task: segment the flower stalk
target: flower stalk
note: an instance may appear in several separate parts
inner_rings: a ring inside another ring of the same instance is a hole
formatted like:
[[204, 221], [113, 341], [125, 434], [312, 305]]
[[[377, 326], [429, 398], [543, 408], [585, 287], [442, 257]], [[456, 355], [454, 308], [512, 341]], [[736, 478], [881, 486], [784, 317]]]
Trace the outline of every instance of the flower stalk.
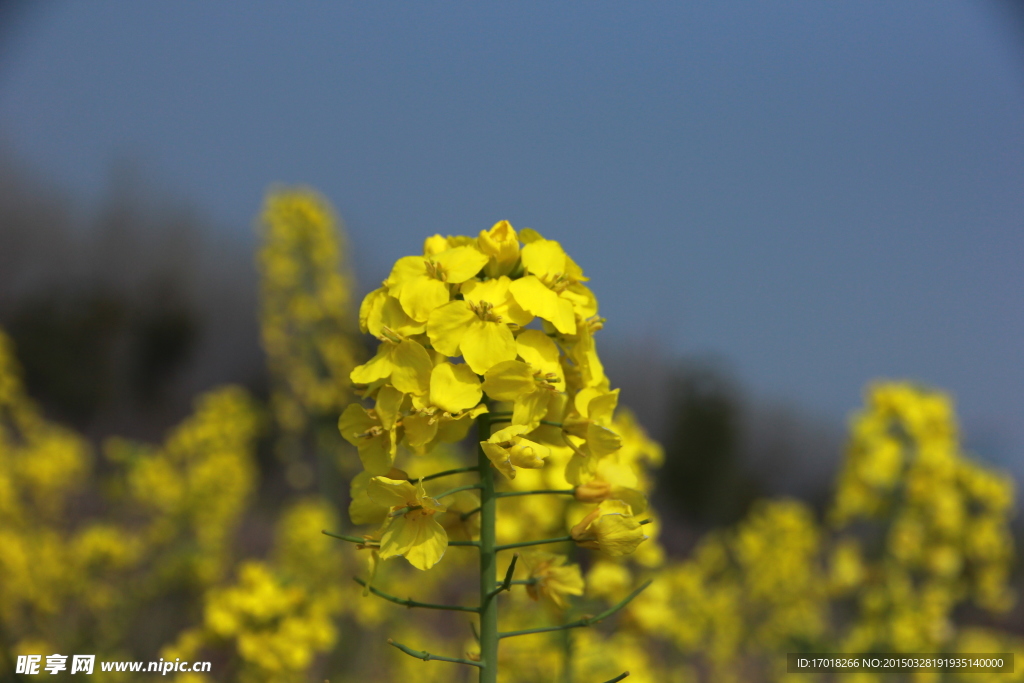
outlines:
[[633, 591], [619, 603], [595, 616], [587, 617], [563, 624], [547, 627], [542, 627], [499, 633], [499, 639], [532, 634], [565, 630], [574, 628], [591, 626], [613, 615], [622, 609], [634, 599], [653, 582], [648, 580]]
[[439, 655], [435, 655], [425, 651], [415, 650], [405, 645], [390, 639], [386, 642], [408, 655], [426, 661], [434, 660], [462, 664], [482, 668], [482, 663], [467, 659], [448, 657]]
[[402, 605], [408, 608], [418, 608], [453, 611], [479, 612], [479, 608], [475, 607], [420, 602], [409, 598], [400, 598], [396, 597], [367, 584], [367, 582], [355, 576], [354, 581], [375, 595], [396, 604]]
[[[497, 499], [494, 483], [494, 470], [482, 447], [478, 445], [478, 465], [480, 473], [480, 545], [479, 560], [481, 604], [480, 608], [480, 683], [497, 683], [499, 633], [498, 628], [498, 603], [491, 591], [496, 579], [497, 563], [496, 525]], [[490, 438], [491, 424], [486, 413], [477, 418], [478, 436], [480, 443]]]

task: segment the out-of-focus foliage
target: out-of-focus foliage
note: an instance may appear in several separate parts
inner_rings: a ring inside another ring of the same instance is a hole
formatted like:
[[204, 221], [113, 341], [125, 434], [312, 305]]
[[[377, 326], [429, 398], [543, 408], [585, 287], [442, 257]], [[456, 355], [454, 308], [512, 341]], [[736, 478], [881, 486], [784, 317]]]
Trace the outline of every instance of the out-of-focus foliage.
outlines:
[[876, 650], [924, 652], [951, 647], [958, 635], [952, 614], [957, 605], [967, 602], [996, 614], [1010, 609], [1015, 597], [1007, 584], [1014, 547], [1007, 519], [1013, 510], [1014, 484], [1006, 475], [992, 471], [962, 455], [953, 407], [948, 395], [918, 389], [908, 384], [879, 384], [870, 388], [866, 409], [854, 417], [851, 442], [831, 513], [833, 524], [842, 531], [864, 525], [869, 533], [862, 538], [859, 553], [853, 535], [833, 563], [839, 590], [857, 590], [857, 622], [843, 640], [844, 646], [861, 651]]
[[[633, 625], [647, 637], [667, 640], [682, 654], [698, 681], [771, 680], [784, 677], [786, 652], [1021, 652], [1021, 640], [977, 627], [962, 628], [955, 622], [955, 609], [970, 606], [995, 615], [1010, 608], [1014, 596], [1007, 583], [1014, 549], [1008, 521], [1013, 508], [1013, 483], [1008, 477], [969, 459], [959, 445], [955, 418], [949, 396], [903, 382], [869, 386], [866, 407], [853, 420], [852, 433], [827, 524], [819, 523], [810, 507], [796, 500], [760, 501], [737, 527], [713, 531], [700, 542], [688, 561], [669, 563], [659, 571], [652, 591], [628, 607]], [[864, 682], [883, 679], [858, 673], [849, 679]], [[931, 674], [916, 674], [912, 680], [940, 680]], [[999, 680], [1024, 680], [1022, 673]]]
[[134, 635], [156, 644], [166, 635], [153, 630], [154, 613], [147, 606], [169, 594], [194, 597], [223, 578], [233, 560], [229, 547], [254, 487], [253, 449], [258, 417], [251, 399], [239, 389], [228, 387], [199, 397], [194, 415], [173, 431], [161, 447], [148, 447], [113, 439], [105, 446], [106, 468], [117, 467], [114, 474], [99, 476], [90, 447], [79, 436], [42, 418], [23, 392], [7, 338], [0, 333], [0, 379], [3, 422], [0, 428], [0, 599], [0, 629], [9, 647], [18, 653], [33, 644], [47, 643], [53, 653], [70, 649], [113, 657], [127, 654], [126, 641]]
[[[347, 531], [333, 502], [351, 491], [356, 516], [380, 514], [360, 507], [369, 477], [360, 474], [326, 496], [265, 496], [275, 482], [260, 479], [260, 453], [280, 445], [284, 433], [307, 461], [315, 448], [335, 473], [342, 443], [325, 441], [350, 398], [349, 373], [360, 359], [340, 225], [323, 199], [304, 190], [278, 192], [266, 202], [261, 257], [264, 343], [275, 382], [269, 408], [236, 387], [217, 388], [196, 398], [193, 412], [156, 445], [112, 437], [96, 449], [81, 435], [47, 419], [26, 394], [12, 342], [0, 332], [0, 680], [11, 671], [16, 654], [96, 654], [99, 660], [211, 660], [212, 673], [168, 676], [179, 683], [309, 681], [469, 681], [453, 664], [417, 661], [385, 646], [388, 635], [429, 651], [468, 656], [477, 646], [466, 614], [415, 612], [365, 594], [349, 577], [360, 576], [402, 598], [470, 605], [477, 597], [475, 548], [449, 547], [435, 568], [424, 573], [402, 561], [377, 562], [372, 552], [326, 537], [320, 530]], [[658, 541], [669, 521], [648, 508], [644, 542], [628, 557], [581, 553], [571, 541], [522, 554], [516, 577], [526, 583], [503, 595], [502, 630], [525, 629], [568, 622], [615, 605], [647, 578], [655, 581], [607, 625], [504, 639], [499, 652], [504, 683], [599, 683], [626, 669], [639, 682], [766, 681], [784, 678], [785, 653], [795, 651], [1016, 652], [1018, 674], [908, 677], [904, 680], [1024, 681], [1021, 638], [997, 626], [1015, 599], [1010, 583], [1014, 549], [1009, 527], [1015, 491], [1009, 478], [969, 458], [960, 444], [953, 404], [947, 395], [903, 382], [870, 385], [864, 408], [856, 414], [835, 492], [823, 518], [797, 499], [760, 500], [737, 525], [712, 529], [685, 558], [670, 557]], [[641, 428], [644, 418], [619, 407], [602, 426], [622, 440], [614, 458], [602, 458], [583, 480], [568, 481], [565, 467], [578, 454], [549, 435], [550, 452], [542, 468], [515, 467], [516, 476], [501, 485], [504, 492], [575, 489], [576, 496], [512, 496], [499, 499], [499, 544], [559, 535], [588, 515], [600, 497], [628, 500], [638, 515], [667, 455]], [[450, 496], [435, 518], [449, 540], [471, 540], [480, 534], [474, 490]], [[455, 442], [426, 452], [397, 451], [409, 481], [466, 464], [466, 455]], [[562, 371], [568, 383], [603, 379], [590, 327], [571, 342], [582, 345]], [[149, 681], [145, 675], [97, 672], [97, 681]], [[590, 422], [571, 443], [578, 448], [597, 437]], [[445, 478], [444, 489], [474, 482], [469, 473]], [[859, 673], [844, 679], [864, 683], [883, 679]], [[491, 270], [506, 267], [496, 246]]]
[[261, 227], [262, 244], [258, 257], [261, 280], [261, 334], [274, 384], [271, 400], [277, 422], [283, 430], [292, 433], [304, 431], [310, 417], [334, 416], [334, 421], [351, 399], [348, 375], [356, 364], [358, 344], [353, 334], [354, 320], [351, 300], [352, 282], [348, 272], [345, 246], [337, 217], [324, 199], [309, 190], [271, 192], [265, 204]]

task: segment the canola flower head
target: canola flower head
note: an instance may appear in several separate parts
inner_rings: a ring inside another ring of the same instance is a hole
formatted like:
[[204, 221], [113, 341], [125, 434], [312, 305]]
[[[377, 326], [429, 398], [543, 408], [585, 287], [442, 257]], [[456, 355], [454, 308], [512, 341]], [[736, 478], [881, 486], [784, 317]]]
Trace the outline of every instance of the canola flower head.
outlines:
[[[1014, 544], [1009, 529], [1009, 515], [1014, 497], [1011, 479], [972, 460], [961, 448], [953, 405], [949, 395], [906, 382], [876, 382], [868, 388], [865, 409], [856, 415], [852, 427], [852, 435], [830, 518], [839, 529], [854, 522], [889, 520], [886, 542], [890, 561], [865, 567], [873, 579], [868, 583], [874, 602], [905, 615], [898, 630], [883, 629], [892, 639], [935, 646], [949, 639], [949, 632], [915, 621], [926, 592], [931, 596], [929, 605], [938, 606], [930, 623], [944, 624], [958, 599], [936, 600], [935, 596], [956, 596], [969, 594], [979, 607], [995, 611], [1007, 610], [1015, 598], [1006, 581]], [[922, 586], [899, 579], [908, 572], [925, 577]]]
[[271, 403], [279, 423], [287, 432], [301, 432], [311, 418], [326, 415], [337, 415], [351, 399], [347, 378], [359, 355], [350, 321], [353, 287], [346, 256], [346, 243], [342, 225], [328, 202], [311, 189], [279, 187], [268, 193], [259, 225], [261, 245], [257, 260], [261, 278], [260, 305], [261, 336], [273, 382]]
[[[350, 518], [356, 524], [379, 524], [380, 560], [402, 555], [419, 569], [434, 566], [444, 553], [448, 527], [474, 539], [472, 528], [452, 523], [453, 516], [421, 502], [413, 484], [401, 476], [388, 484], [396, 499], [385, 512], [383, 480], [412, 465], [407, 456], [426, 457], [442, 444], [462, 440], [475, 420], [485, 415], [489, 428], [478, 441], [481, 452], [510, 487], [527, 472], [543, 472], [543, 486], [576, 488], [576, 500], [598, 505], [600, 513], [579, 530], [579, 544], [619, 555], [630, 554], [645, 537], [634, 515], [645, 508], [649, 483], [642, 469], [660, 458], [658, 447], [646, 437], [630, 415], [622, 419], [625, 439], [616, 432], [618, 390], [612, 389], [596, 351], [595, 334], [604, 325], [582, 270], [559, 243], [529, 229], [517, 231], [508, 221], [501, 221], [473, 236], [432, 236], [425, 239], [422, 253], [399, 258], [381, 287], [367, 294], [360, 307], [360, 328], [379, 340], [373, 358], [351, 370], [350, 379], [365, 402], [347, 406], [339, 419], [340, 434], [357, 449], [365, 472], [353, 482]], [[562, 522], [564, 501], [518, 500], [508, 504], [527, 511], [520, 523], [536, 514]], [[518, 535], [528, 528], [510, 519], [498, 519], [499, 528]], [[457, 516], [462, 523], [475, 512], [471, 507]]]

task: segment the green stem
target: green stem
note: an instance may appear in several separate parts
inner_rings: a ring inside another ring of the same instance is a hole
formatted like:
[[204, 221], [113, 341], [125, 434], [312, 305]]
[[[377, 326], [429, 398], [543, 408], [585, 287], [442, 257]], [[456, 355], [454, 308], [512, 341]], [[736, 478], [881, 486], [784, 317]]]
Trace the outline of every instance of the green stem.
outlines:
[[575, 493], [575, 489], [547, 489], [545, 490], [517, 491], [501, 492], [495, 493], [496, 497], [500, 498], [521, 496], [530, 495], [553, 494], [559, 494], [572, 495]]
[[420, 481], [427, 481], [452, 475], [470, 472], [478, 471], [478, 466], [470, 466], [438, 472], [421, 478]]
[[438, 499], [449, 496], [462, 491], [482, 488], [482, 484], [468, 484], [463, 486], [453, 488], [449, 490], [443, 492], [433, 497], [436, 499]]
[[501, 633], [497, 637], [502, 638], [524, 635], [556, 631], [573, 628], [582, 627], [588, 627], [614, 614], [623, 608], [636, 597], [653, 582], [649, 580], [636, 589], [616, 605], [595, 616], [582, 618], [578, 620], [555, 626], [548, 627], [544, 627]]
[[606, 683], [617, 683], [628, 677], [631, 672], [627, 671], [605, 682]]
[[[480, 473], [480, 558], [479, 562], [480, 576], [480, 672], [479, 683], [497, 683], [498, 651], [498, 602], [490, 594], [496, 580], [497, 549], [496, 540], [496, 500], [494, 481], [494, 471], [483, 449], [478, 444], [478, 465]], [[490, 436], [490, 418], [485, 414], [478, 417], [478, 442], [486, 441]]]
[[[563, 655], [563, 676], [562, 683], [575, 683], [575, 674], [573, 640], [573, 633], [572, 629], [567, 629], [560, 632]], [[579, 546], [575, 545], [568, 550], [567, 557], [570, 561], [575, 561], [580, 552]], [[563, 611], [561, 619], [562, 624], [567, 621], [567, 614]]]
[[[410, 608], [414, 607], [419, 608], [443, 610], [456, 611], [479, 612], [479, 608], [473, 607], [419, 602], [409, 598], [405, 599], [394, 596], [379, 590], [372, 586], [367, 587], [371, 593], [388, 601]], [[355, 576], [354, 581], [365, 588], [367, 585], [367, 582]]]
[[520, 542], [501, 545], [497, 546], [495, 550], [499, 551], [523, 547], [561, 542], [573, 541], [571, 534], [570, 536], [566, 536], [537, 540]]
[[414, 650], [389, 638], [388, 643], [405, 653], [413, 657], [426, 661], [435, 660], [468, 665], [478, 667], [483, 671], [483, 666], [481, 663], [466, 659], [434, 655], [425, 651]]
[[[572, 633], [572, 629], [566, 629], [561, 632], [561, 643], [563, 654], [563, 660], [562, 683], [574, 683], [574, 670]], [[565, 617], [563, 616], [563, 624]]]
[[519, 556], [518, 554], [514, 554], [506, 573], [505, 579], [493, 590], [488, 593], [488, 599], [492, 598], [496, 595], [501, 592], [510, 590], [512, 583], [515, 569]]

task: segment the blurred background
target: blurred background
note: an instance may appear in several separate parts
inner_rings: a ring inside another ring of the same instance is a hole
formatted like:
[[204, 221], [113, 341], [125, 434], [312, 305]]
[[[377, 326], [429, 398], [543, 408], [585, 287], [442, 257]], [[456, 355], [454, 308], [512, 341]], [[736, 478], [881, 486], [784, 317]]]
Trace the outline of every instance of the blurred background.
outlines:
[[[112, 434], [155, 442], [188, 414], [195, 394], [231, 381], [265, 398], [270, 382], [260, 344], [255, 222], [265, 191], [276, 182], [313, 186], [334, 204], [345, 223], [357, 299], [380, 284], [397, 258], [417, 251], [425, 234], [476, 234], [502, 218], [560, 241], [590, 277], [606, 319], [600, 347], [614, 385], [667, 455], [656, 503], [667, 519], [662, 541], [682, 554], [705, 529], [741, 520], [755, 499], [789, 493], [822, 509], [838, 472], [850, 411], [861, 404], [864, 384], [877, 377], [908, 379], [943, 388], [955, 396], [966, 447], [980, 462], [1024, 476], [1024, 19], [1016, 2], [991, 2], [690, 3], [627, 5], [307, 3], [0, 3], [0, 324], [14, 342], [28, 391], [49, 416], [98, 442]], [[273, 479], [283, 464], [263, 453], [263, 477]], [[290, 477], [299, 492], [313, 482]]]

